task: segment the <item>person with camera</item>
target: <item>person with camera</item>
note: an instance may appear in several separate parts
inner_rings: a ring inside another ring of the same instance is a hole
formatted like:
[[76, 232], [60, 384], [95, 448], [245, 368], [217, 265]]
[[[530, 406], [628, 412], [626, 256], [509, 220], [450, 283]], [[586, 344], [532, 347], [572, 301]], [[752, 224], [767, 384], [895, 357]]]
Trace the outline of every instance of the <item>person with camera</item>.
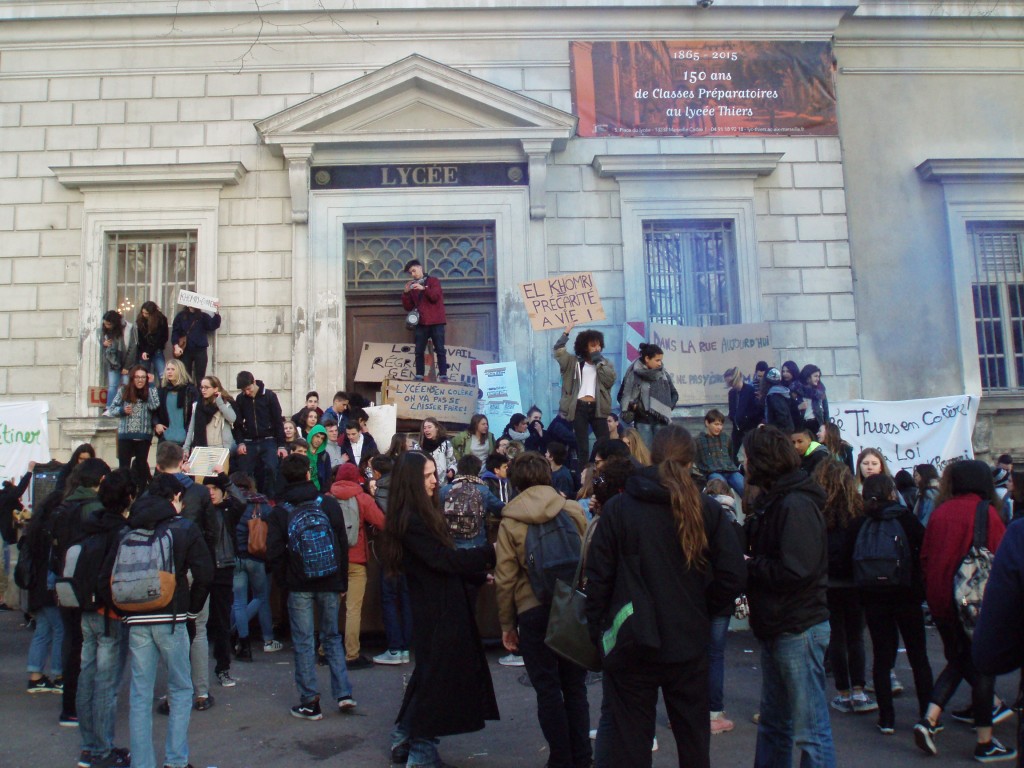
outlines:
[[402, 296], [403, 307], [407, 313], [407, 326], [414, 330], [415, 337], [415, 379], [420, 382], [424, 377], [424, 355], [428, 339], [432, 342], [437, 362], [437, 381], [448, 382], [447, 372], [448, 368], [445, 347], [446, 317], [442, 287], [438, 278], [426, 275], [422, 263], [415, 259], [406, 264], [404, 270], [412, 278], [406, 283]]
[[664, 351], [658, 345], [641, 343], [639, 347], [639, 356], [626, 370], [618, 398], [622, 420], [634, 425], [648, 447], [652, 447], [654, 434], [671, 421], [672, 412], [678, 401], [678, 393], [668, 373], [664, 370], [663, 363]]

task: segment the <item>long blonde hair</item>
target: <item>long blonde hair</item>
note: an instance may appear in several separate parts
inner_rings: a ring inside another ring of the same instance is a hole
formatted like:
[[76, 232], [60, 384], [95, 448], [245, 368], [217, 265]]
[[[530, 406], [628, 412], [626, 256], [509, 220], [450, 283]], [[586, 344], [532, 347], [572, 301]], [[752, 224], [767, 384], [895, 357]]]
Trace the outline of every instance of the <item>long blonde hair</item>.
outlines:
[[629, 426], [628, 428], [620, 428], [620, 439], [629, 447], [631, 456], [643, 466], [648, 466], [652, 464], [651, 455], [638, 430]]
[[[177, 359], [166, 360], [165, 370], [162, 378], [161, 385], [165, 387], [175, 386], [176, 387], [186, 386], [193, 382], [184, 363]], [[169, 380], [168, 371], [173, 367], [177, 374], [177, 381], [172, 385]]]
[[681, 547], [687, 564], [692, 567], [702, 568], [706, 565], [707, 533], [704, 527], [703, 505], [700, 492], [692, 477], [691, 470], [695, 455], [695, 443], [690, 433], [681, 426], [671, 424], [664, 427], [656, 433], [653, 443], [652, 460], [657, 467], [660, 481], [669, 490], [671, 507]]

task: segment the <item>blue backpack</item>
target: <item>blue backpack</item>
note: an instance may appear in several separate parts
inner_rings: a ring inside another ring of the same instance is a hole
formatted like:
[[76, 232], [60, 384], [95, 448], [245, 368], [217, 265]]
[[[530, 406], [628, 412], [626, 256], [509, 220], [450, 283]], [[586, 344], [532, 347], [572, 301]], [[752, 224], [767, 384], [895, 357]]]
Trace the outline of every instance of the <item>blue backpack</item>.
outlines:
[[289, 514], [288, 531], [288, 549], [296, 569], [307, 580], [319, 579], [332, 575], [338, 571], [335, 534], [328, 517], [322, 508], [322, 496], [295, 506], [286, 503], [282, 504]]
[[569, 515], [563, 510], [555, 517], [543, 523], [529, 525], [525, 542], [526, 570], [534, 594], [542, 604], [550, 604], [555, 593], [555, 584], [559, 580], [572, 585], [581, 553], [581, 537]]

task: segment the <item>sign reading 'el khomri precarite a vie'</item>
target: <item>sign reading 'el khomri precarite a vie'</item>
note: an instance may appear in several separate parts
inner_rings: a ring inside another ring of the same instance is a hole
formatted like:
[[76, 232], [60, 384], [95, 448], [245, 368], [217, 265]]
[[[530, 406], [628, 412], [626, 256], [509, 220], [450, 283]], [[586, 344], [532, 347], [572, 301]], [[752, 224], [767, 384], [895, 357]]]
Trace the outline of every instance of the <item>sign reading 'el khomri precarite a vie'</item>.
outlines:
[[520, 284], [520, 289], [533, 330], [563, 329], [573, 325], [605, 319], [605, 313], [591, 273], [582, 272], [537, 280]]
[[573, 109], [579, 117], [578, 134], [585, 137], [641, 137], [766, 135], [787, 136], [811, 135], [838, 136], [831, 43], [825, 42], [704, 40], [679, 41], [574, 42], [570, 44]]

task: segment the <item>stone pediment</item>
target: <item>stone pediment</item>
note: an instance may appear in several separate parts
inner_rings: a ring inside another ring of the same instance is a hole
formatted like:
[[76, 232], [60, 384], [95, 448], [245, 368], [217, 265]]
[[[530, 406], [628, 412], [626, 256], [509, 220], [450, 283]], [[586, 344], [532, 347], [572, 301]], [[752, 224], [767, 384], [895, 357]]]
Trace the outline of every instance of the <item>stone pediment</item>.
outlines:
[[255, 123], [263, 142], [289, 156], [287, 146], [348, 147], [394, 143], [411, 145], [434, 142], [500, 143], [545, 140], [558, 149], [575, 133], [575, 116], [430, 59], [415, 54]]
[[530, 212], [533, 218], [543, 218], [548, 154], [561, 149], [576, 132], [576, 116], [424, 57], [413, 55], [254, 123], [263, 143], [287, 159], [294, 222], [306, 222], [308, 213], [308, 173], [314, 153], [341, 149], [358, 155], [359, 150], [390, 150], [396, 155], [443, 146], [467, 151], [471, 147], [511, 148], [529, 163]]

